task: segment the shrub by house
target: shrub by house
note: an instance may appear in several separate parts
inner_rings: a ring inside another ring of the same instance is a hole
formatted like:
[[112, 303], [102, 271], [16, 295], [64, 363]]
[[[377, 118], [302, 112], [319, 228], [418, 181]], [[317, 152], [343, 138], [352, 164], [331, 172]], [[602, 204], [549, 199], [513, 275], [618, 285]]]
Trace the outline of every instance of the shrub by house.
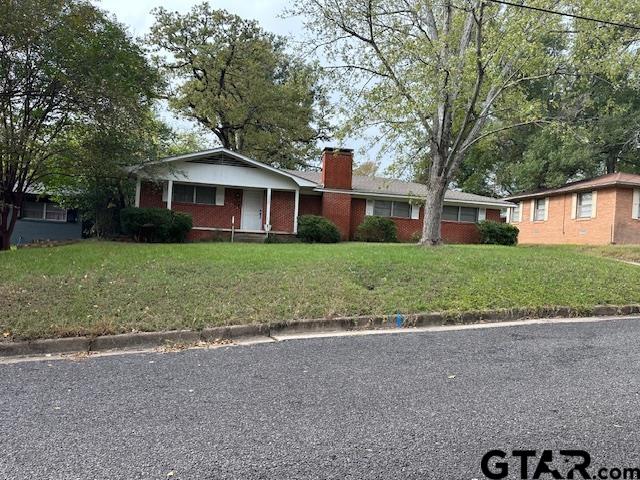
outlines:
[[357, 240], [367, 242], [398, 242], [398, 230], [396, 225], [391, 219], [378, 216], [367, 216], [364, 220], [357, 228], [356, 237]]
[[123, 232], [138, 241], [145, 242], [176, 243], [184, 242], [188, 234], [192, 227], [192, 220], [190, 215], [160, 208], [140, 208], [133, 207], [123, 209], [120, 214], [122, 227]]
[[478, 224], [481, 237], [481, 243], [486, 244], [509, 245], [517, 245], [519, 229], [511, 224], [492, 221], [483, 221]]
[[298, 232], [297, 236], [304, 242], [309, 243], [336, 243], [340, 241], [340, 233], [336, 225], [324, 217], [313, 215], [304, 215], [299, 217], [298, 224]]

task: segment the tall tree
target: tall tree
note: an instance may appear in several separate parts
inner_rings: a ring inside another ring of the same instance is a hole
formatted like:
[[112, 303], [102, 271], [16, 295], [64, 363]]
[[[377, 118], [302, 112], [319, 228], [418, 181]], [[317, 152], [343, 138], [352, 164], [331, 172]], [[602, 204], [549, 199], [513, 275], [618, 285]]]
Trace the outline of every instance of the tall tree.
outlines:
[[619, 72], [603, 71], [585, 75], [576, 74], [565, 78], [559, 77], [548, 81], [545, 89], [530, 92], [542, 101], [546, 98], [545, 107], [548, 118], [554, 118], [554, 122], [541, 128], [532, 127], [524, 129], [507, 131], [483, 141], [472, 148], [462, 163], [457, 183], [465, 190], [476, 193], [511, 193], [556, 187], [570, 181], [606, 173], [621, 171], [635, 173], [640, 172], [640, 86], [636, 68]]
[[[326, 55], [339, 69], [339, 85], [348, 99], [350, 128], [358, 130], [379, 124], [399, 154], [405, 154], [417, 177], [426, 178], [427, 194], [421, 244], [436, 245], [441, 243], [441, 213], [446, 188], [455, 180], [462, 160], [471, 147], [489, 135], [515, 127], [544, 121], [544, 111], [537, 102], [528, 98], [524, 89], [528, 82], [562, 74], [568, 65], [580, 64], [582, 69], [616, 62], [624, 66], [635, 53], [634, 31], [595, 25], [589, 22], [484, 0], [304, 0], [292, 12], [305, 15], [314, 46], [323, 46]], [[531, 0], [525, 5], [626, 22], [637, 20], [638, 5], [619, 0], [604, 3], [594, 0]], [[497, 125], [491, 120], [499, 113], [509, 120]]]
[[50, 172], [45, 181], [46, 191], [64, 206], [78, 210], [91, 235], [99, 237], [107, 237], [120, 233], [119, 211], [123, 208], [134, 203], [135, 181], [129, 177], [127, 167], [144, 164], [165, 157], [204, 149], [208, 144], [194, 132], [178, 133], [156, 117], [155, 113], [150, 109], [145, 114], [134, 117], [111, 117], [109, 122], [104, 121], [86, 124], [76, 124], [65, 138], [65, 149], [55, 157], [55, 169]]
[[154, 9], [156, 20], [148, 39], [175, 90], [169, 93], [169, 104], [172, 109], [188, 118], [193, 119], [214, 133], [224, 147], [282, 167], [294, 168], [317, 156], [316, 141], [327, 138], [328, 126], [327, 118], [328, 104], [325, 91], [319, 84], [319, 71], [316, 65], [307, 64], [287, 53], [285, 39], [264, 31], [255, 21], [246, 20], [222, 10], [213, 9], [206, 3], [196, 6], [188, 13], [169, 12], [163, 8]]
[[11, 234], [26, 192], [39, 188], [55, 168], [55, 159], [66, 147], [66, 138], [73, 126], [82, 123], [99, 123], [113, 114], [125, 111], [130, 118], [146, 108], [153, 93], [155, 74], [148, 64], [141, 49], [132, 42], [124, 28], [88, 2], [79, 0], [0, 0], [0, 125], [0, 249], [8, 249]]
[[375, 177], [378, 173], [380, 169], [381, 162], [377, 160], [367, 160], [361, 162], [354, 166], [353, 170], [353, 174], [361, 176]]

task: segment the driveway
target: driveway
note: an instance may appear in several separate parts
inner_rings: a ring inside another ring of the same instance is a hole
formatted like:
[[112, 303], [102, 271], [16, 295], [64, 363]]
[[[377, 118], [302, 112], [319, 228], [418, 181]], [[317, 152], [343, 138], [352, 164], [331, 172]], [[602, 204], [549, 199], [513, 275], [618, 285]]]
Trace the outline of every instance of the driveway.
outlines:
[[[539, 458], [543, 450], [582, 449], [591, 454], [592, 465], [608, 467], [640, 467], [640, 320], [540, 325], [441, 332], [314, 339], [173, 353], [133, 354], [76, 360], [28, 362], [0, 366], [0, 479], [289, 479], [483, 479], [480, 460], [488, 450], [533, 449]], [[520, 471], [514, 462], [508, 478], [519, 478]]]

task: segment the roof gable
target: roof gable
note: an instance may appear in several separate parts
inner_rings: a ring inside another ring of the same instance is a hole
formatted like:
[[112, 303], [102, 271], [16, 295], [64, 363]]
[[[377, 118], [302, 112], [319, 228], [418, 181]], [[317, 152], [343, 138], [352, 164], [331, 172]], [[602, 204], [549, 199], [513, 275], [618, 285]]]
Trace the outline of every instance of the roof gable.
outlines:
[[148, 163], [141, 167], [136, 168], [136, 170], [142, 170], [147, 166], [160, 165], [175, 162], [182, 162], [242, 167], [255, 168], [260, 168], [286, 177], [292, 180], [299, 186], [307, 186], [311, 187], [315, 186], [315, 182], [310, 181], [289, 171], [279, 169], [222, 147], [217, 148], [168, 157], [157, 161]]

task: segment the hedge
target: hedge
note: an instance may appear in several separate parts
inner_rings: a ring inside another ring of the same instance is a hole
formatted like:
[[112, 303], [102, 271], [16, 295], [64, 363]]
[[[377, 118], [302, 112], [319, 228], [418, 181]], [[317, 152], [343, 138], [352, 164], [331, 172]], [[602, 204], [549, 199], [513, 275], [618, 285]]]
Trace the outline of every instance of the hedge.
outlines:
[[519, 229], [513, 225], [506, 223], [491, 221], [483, 221], [478, 224], [481, 237], [481, 243], [486, 244], [511, 245], [516, 245], [518, 239]]
[[364, 220], [358, 227], [356, 233], [356, 239], [360, 241], [369, 242], [398, 242], [398, 237], [397, 226], [391, 219], [378, 216], [367, 216]]
[[185, 242], [188, 233], [192, 228], [192, 219], [190, 215], [161, 208], [140, 208], [132, 207], [123, 209], [120, 214], [122, 230], [125, 234], [129, 235], [137, 241], [144, 242], [175, 243]]
[[298, 218], [298, 230], [297, 237], [301, 239], [303, 242], [312, 243], [336, 243], [340, 241], [340, 233], [336, 225], [324, 217], [312, 215], [303, 215]]

